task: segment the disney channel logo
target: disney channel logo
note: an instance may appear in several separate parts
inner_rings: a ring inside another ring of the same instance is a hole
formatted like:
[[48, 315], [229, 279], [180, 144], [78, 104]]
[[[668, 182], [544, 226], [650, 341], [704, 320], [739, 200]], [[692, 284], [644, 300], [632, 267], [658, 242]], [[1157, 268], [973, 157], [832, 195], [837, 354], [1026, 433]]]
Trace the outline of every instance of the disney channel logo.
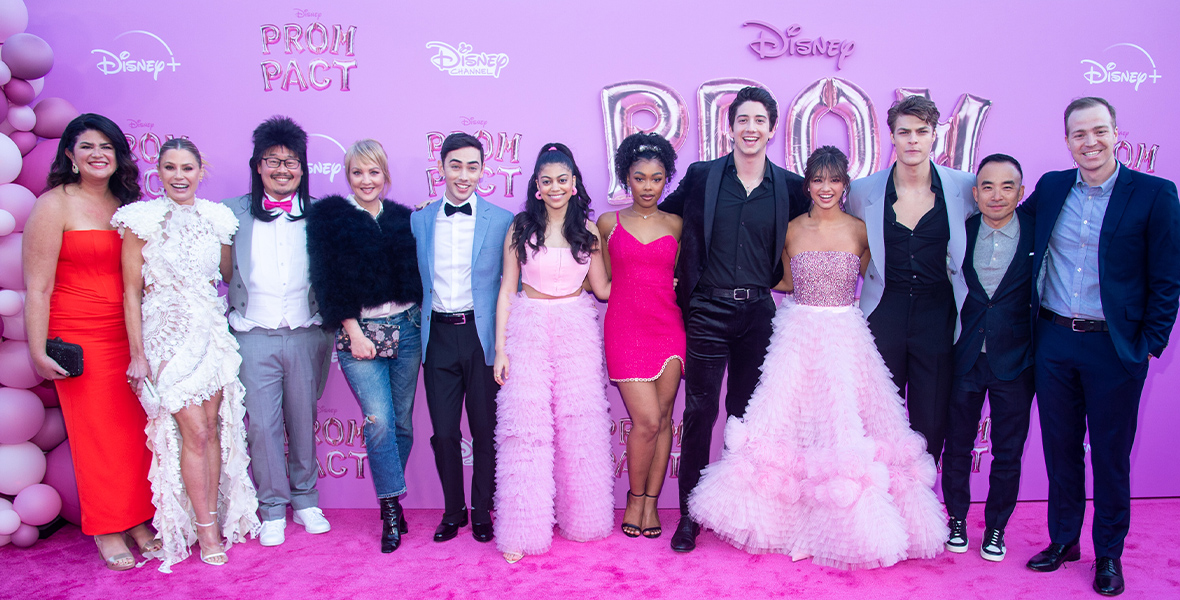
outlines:
[[157, 40], [167, 54], [166, 60], [160, 54], [153, 58], [135, 58], [128, 49], [117, 53], [102, 49], [93, 49], [91, 54], [99, 54], [99, 60], [96, 66], [104, 75], [113, 75], [123, 73], [151, 73], [153, 80], [158, 80], [159, 75], [166, 67], [170, 67], [173, 73], [180, 65], [167, 43], [154, 33], [142, 30], [130, 30], [122, 33], [115, 37], [116, 40], [131, 34], [139, 34]]
[[848, 39], [836, 39], [819, 36], [812, 38], [799, 37], [802, 27], [798, 24], [792, 24], [783, 30], [763, 21], [752, 20], [743, 23], [741, 27], [752, 27], [758, 31], [758, 37], [747, 46], [762, 60], [780, 57], [786, 55], [790, 56], [831, 58], [835, 59], [837, 70], [842, 69], [844, 61], [855, 52], [855, 41]]
[[1125, 83], [1133, 85], [1135, 91], [1139, 90], [1141, 84], [1150, 79], [1154, 85], [1162, 76], [1158, 72], [1155, 62], [1148, 52], [1138, 45], [1127, 43], [1118, 43], [1105, 48], [1105, 52], [1117, 47], [1128, 47], [1137, 50], [1145, 56], [1150, 66], [1151, 73], [1129, 69], [1119, 69], [1115, 61], [1110, 61], [1103, 63], [1085, 58], [1080, 61], [1082, 65], [1086, 65], [1087, 69], [1082, 75], [1089, 84], [1118, 83]]
[[509, 58], [507, 54], [501, 53], [472, 52], [473, 47], [466, 43], [460, 43], [457, 48], [443, 42], [433, 41], [426, 44], [427, 49], [434, 49], [438, 52], [429, 60], [441, 71], [447, 72], [453, 76], [490, 76], [498, 78], [502, 69], [508, 64]]

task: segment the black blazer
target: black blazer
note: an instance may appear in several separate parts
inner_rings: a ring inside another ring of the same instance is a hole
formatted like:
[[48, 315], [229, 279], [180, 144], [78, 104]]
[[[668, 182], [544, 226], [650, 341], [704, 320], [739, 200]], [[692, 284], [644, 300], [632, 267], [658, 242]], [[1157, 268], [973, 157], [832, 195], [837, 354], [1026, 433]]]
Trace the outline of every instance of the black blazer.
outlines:
[[[1180, 305], [1180, 204], [1175, 183], [1164, 179], [1141, 173], [1121, 165], [1104, 218], [1099, 240], [1100, 293], [1103, 310], [1115, 349], [1125, 370], [1134, 375], [1146, 368], [1148, 353], [1158, 357], [1167, 345]], [[1034, 272], [1040, 277], [1049, 240], [1071, 188], [1076, 181], [1077, 169], [1045, 173], [1039, 180], [1033, 193], [1020, 209], [1035, 215]], [[1039, 282], [1033, 281], [1031, 312], [1034, 317], [1040, 306]]]
[[[679, 185], [659, 206], [661, 210], [681, 216], [683, 220], [679, 257], [675, 271], [678, 282], [676, 290], [677, 300], [686, 319], [688, 315], [688, 303], [704, 271], [708, 257], [721, 180], [729, 155], [710, 161], [691, 163]], [[768, 288], [777, 285], [783, 276], [782, 253], [787, 226], [790, 220], [808, 210], [810, 202], [805, 195], [802, 177], [770, 163], [775, 199], [775, 238], [777, 242], [773, 255], [767, 257], [774, 266], [772, 273], [773, 280], [765, 283]]]
[[1013, 218], [1019, 219], [1020, 233], [1012, 260], [994, 294], [989, 298], [980, 282], [973, 260], [979, 230], [982, 225], [982, 215], [976, 214], [966, 221], [966, 252], [963, 270], [968, 292], [960, 313], [961, 334], [955, 346], [955, 376], [965, 376], [975, 363], [986, 340], [988, 363], [994, 375], [1000, 380], [1011, 381], [1033, 364], [1031, 320], [1030, 314], [1033, 255], [1034, 221], [1030, 215], [1016, 213]]

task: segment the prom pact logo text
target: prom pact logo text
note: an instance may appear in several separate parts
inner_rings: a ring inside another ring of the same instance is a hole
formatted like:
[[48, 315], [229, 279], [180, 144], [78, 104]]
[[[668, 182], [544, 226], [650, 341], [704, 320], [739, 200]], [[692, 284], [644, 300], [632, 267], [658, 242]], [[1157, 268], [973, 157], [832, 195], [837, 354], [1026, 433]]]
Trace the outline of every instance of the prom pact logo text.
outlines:
[[[173, 73], [180, 64], [176, 61], [175, 56], [166, 42], [154, 33], [142, 30], [130, 30], [122, 33], [115, 37], [116, 40], [132, 34], [136, 34], [154, 39], [167, 55], [166, 59], [158, 50], [154, 54], [149, 54], [150, 58], [142, 58], [125, 49], [117, 53], [102, 49], [93, 49], [91, 54], [99, 54], [99, 60], [96, 66], [104, 75], [112, 75], [124, 73], [150, 73], [154, 81], [158, 80], [159, 74], [169, 67]], [[148, 43], [147, 47], [156, 48], [155, 44]]]
[[507, 54], [499, 53], [473, 52], [470, 44], [462, 43], [456, 48], [444, 42], [433, 41], [426, 44], [427, 49], [433, 49], [437, 52], [429, 61], [441, 71], [447, 72], [453, 76], [491, 76], [498, 79], [501, 70], [510, 62]]

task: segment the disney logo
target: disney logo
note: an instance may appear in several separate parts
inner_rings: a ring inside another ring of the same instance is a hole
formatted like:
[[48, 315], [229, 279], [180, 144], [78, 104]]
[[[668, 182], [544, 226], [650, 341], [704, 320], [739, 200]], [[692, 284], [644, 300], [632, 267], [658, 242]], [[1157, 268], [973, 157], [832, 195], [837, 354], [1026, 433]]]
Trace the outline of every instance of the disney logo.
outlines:
[[343, 165], [339, 163], [329, 162], [309, 162], [308, 167], [308, 172], [311, 174], [321, 174], [328, 175], [330, 183], [334, 181], [334, 177], [342, 171]]
[[313, 12], [308, 9], [304, 9], [296, 8], [294, 10], [296, 18], [320, 18], [323, 14], [319, 12]]
[[463, 126], [486, 126], [487, 122], [486, 120], [479, 120], [474, 117], [461, 117], [460, 121]]
[[508, 55], [501, 53], [473, 53], [471, 44], [462, 43], [456, 48], [444, 42], [433, 41], [426, 44], [427, 49], [436, 49], [438, 53], [429, 60], [441, 71], [445, 71], [454, 76], [491, 76], [498, 78], [501, 71], [509, 62]]
[[1141, 84], [1150, 79], [1154, 85], [1162, 76], [1158, 74], [1154, 60], [1144, 49], [1136, 45], [1128, 43], [1119, 43], [1108, 47], [1106, 51], [1119, 46], [1124, 46], [1136, 49], [1147, 58], [1151, 66], [1151, 75], [1146, 72], [1127, 69], [1119, 70], [1115, 61], [1110, 61], [1104, 64], [1090, 59], [1084, 59], [1079, 62], [1083, 65], [1089, 65], [1083, 76], [1089, 84], [1116, 83], [1128, 83], [1133, 85], [1135, 91], [1139, 90]]
[[137, 119], [128, 119], [128, 127], [133, 129], [138, 128], [154, 128], [154, 123], [145, 122], [141, 120]]
[[741, 26], [758, 28], [759, 36], [748, 46], [761, 59], [777, 58], [784, 55], [797, 56], [811, 56], [835, 58], [837, 69], [842, 69], [844, 60], [850, 57], [855, 52], [855, 44], [854, 40], [826, 39], [822, 37], [794, 39], [802, 32], [801, 25], [792, 24], [783, 31], [768, 23], [760, 21], [747, 21]]
[[150, 32], [139, 30], [123, 32], [114, 39], [118, 39], [129, 34], [140, 34], [148, 36], [158, 41], [168, 53], [168, 58], [164, 60], [157, 58], [133, 58], [131, 52], [126, 50], [117, 53], [102, 49], [93, 49], [91, 54], [99, 54], [99, 60], [96, 66], [104, 75], [112, 75], [122, 73], [148, 72], [152, 75], [153, 80], [158, 80], [159, 73], [169, 66], [174, 73], [180, 64], [176, 60], [169, 46], [158, 36]]

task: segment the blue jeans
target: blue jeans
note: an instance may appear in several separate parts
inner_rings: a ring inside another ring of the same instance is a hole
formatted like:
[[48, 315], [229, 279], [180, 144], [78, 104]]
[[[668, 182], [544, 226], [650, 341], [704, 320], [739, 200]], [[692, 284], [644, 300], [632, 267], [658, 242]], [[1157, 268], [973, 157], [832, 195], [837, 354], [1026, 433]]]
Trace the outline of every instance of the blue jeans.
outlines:
[[355, 359], [349, 352], [338, 352], [338, 360], [344, 375], [358, 402], [364, 417], [364, 436], [370, 470], [378, 499], [403, 495], [406, 491], [404, 472], [413, 441], [412, 411], [421, 361], [421, 310], [418, 304], [400, 313], [378, 319], [363, 319], [362, 322], [388, 323], [399, 327], [398, 358]]

